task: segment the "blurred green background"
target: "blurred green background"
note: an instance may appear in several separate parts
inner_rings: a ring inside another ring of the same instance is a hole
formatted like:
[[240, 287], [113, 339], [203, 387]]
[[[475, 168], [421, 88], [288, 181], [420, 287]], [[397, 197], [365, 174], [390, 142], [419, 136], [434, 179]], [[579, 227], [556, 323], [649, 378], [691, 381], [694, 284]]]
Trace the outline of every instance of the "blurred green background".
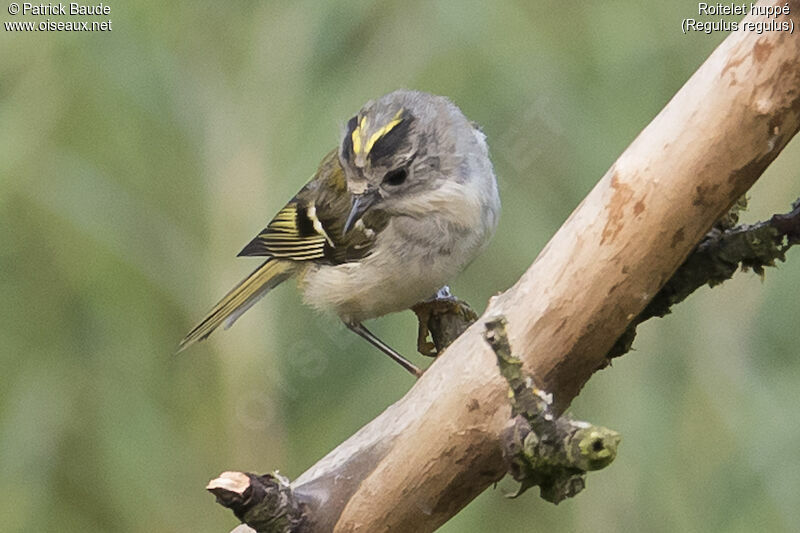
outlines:
[[[176, 343], [211, 305], [259, 261], [234, 256], [315, 170], [318, 160], [337, 143], [341, 128], [365, 101], [402, 86], [450, 96], [488, 135], [505, 205], [498, 234], [488, 251], [451, 285], [456, 293], [482, 310], [488, 297], [512, 284], [601, 175], [725, 36], [680, 33], [681, 18], [696, 16], [697, 2], [552, 2], [502, 1], [304, 2], [111, 2], [111, 33], [0, 32], [0, 492], [0, 527], [3, 531], [118, 532], [227, 531], [237, 522], [203, 490], [207, 480], [226, 469], [265, 471], [277, 468], [293, 478], [402, 395], [413, 384], [407, 374], [332, 319], [303, 308], [291, 283], [280, 287], [229, 330], [175, 358]], [[502, 497], [515, 486], [507, 480], [484, 494], [441, 529], [446, 532], [521, 531], [790, 531], [800, 523], [799, 390], [800, 251], [792, 250], [788, 263], [768, 272], [764, 281], [749, 272], [716, 289], [699, 291], [668, 317], [642, 327], [636, 350], [593, 378], [571, 409], [578, 416], [617, 429], [625, 438], [613, 467], [589, 477], [587, 491], [555, 508], [530, 492], [514, 502]], [[794, 140], [752, 191], [748, 222], [785, 210], [800, 193], [800, 141]], [[374, 331], [405, 354], [414, 353], [415, 322], [410, 312], [373, 321]], [[0, 19], [40, 21], [47, 17], [9, 16], [4, 2]]]

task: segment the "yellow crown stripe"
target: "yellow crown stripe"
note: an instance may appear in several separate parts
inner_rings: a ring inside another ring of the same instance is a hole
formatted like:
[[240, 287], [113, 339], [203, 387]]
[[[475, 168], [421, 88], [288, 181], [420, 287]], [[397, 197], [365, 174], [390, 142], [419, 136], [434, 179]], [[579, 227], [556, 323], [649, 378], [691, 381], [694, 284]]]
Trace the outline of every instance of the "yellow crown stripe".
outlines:
[[392, 120], [377, 131], [372, 135], [366, 144], [365, 149], [365, 153], [369, 153], [377, 141], [388, 133], [399, 124], [403, 120], [402, 117], [403, 110], [401, 108], [397, 113]]
[[400, 109], [395, 115], [393, 119], [385, 125], [376, 131], [365, 141], [365, 137], [368, 123], [366, 116], [362, 117], [360, 123], [353, 131], [351, 135], [354, 154], [359, 155], [363, 150], [364, 155], [369, 154], [375, 143], [402, 122], [403, 109]]
[[362, 147], [362, 139], [367, 123], [367, 117], [363, 116], [359, 124], [353, 131], [351, 135], [353, 147], [354, 154], [360, 154]]

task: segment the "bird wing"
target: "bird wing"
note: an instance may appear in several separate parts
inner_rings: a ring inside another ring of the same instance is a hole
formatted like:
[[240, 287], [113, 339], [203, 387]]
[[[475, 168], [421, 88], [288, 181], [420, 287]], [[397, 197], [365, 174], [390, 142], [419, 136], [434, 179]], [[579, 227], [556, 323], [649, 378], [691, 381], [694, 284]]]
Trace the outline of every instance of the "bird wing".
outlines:
[[179, 345], [178, 352], [182, 351], [196, 342], [204, 340], [218, 327], [224, 323], [226, 329], [271, 289], [287, 279], [294, 274], [294, 265], [289, 261], [279, 261], [268, 259], [266, 261], [225, 295], [189, 333], [184, 338]]
[[267, 260], [249, 276], [230, 291], [181, 342], [179, 351], [207, 337], [220, 325], [229, 326], [272, 288], [296, 274], [299, 262], [311, 262], [334, 264], [360, 259], [370, 252], [375, 236], [384, 226], [386, 217], [377, 210], [373, 213], [367, 212], [356, 226], [343, 235], [343, 229], [351, 207], [350, 195], [347, 190], [346, 180], [335, 149], [325, 157], [314, 177], [269, 223], [238, 255], [243, 256], [266, 256]]
[[266, 256], [300, 261], [320, 259], [325, 257], [326, 236], [324, 229], [320, 230], [315, 227], [315, 222], [319, 223], [308, 215], [314, 211], [294, 198], [270, 221], [266, 228], [259, 233], [238, 255], [243, 256]]
[[243, 256], [263, 256], [296, 261], [310, 261], [331, 264], [337, 264], [362, 258], [368, 254], [378, 232], [385, 227], [385, 217], [378, 210], [363, 218], [364, 224], [343, 234], [343, 228], [351, 207], [350, 195], [347, 190], [346, 180], [336, 150], [332, 150], [323, 160], [317, 172], [311, 180], [268, 224], [238, 255]]

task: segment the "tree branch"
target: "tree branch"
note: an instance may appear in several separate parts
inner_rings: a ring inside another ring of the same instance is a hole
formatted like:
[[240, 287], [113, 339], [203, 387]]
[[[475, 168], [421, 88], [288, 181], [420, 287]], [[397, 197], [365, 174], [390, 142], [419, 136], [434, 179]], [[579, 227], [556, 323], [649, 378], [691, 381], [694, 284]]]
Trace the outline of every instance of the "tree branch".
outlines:
[[[520, 280], [510, 290], [492, 299], [485, 314], [438, 357], [409, 393], [293, 482], [294, 499], [306, 506], [306, 531], [433, 531], [506, 472], [501, 443], [511, 412], [507, 395], [508, 385], [498, 371], [495, 354], [483, 339], [486, 317], [506, 316], [509, 345], [539, 386], [553, 395], [553, 413], [562, 413], [592, 374], [607, 365], [609, 351], [723, 213], [750, 187], [800, 128], [800, 39], [784, 32], [751, 33], [739, 30], [727, 38], [622, 155], [568, 219]], [[789, 1], [791, 20], [799, 23], [800, 0]]]
[[[583, 473], [603, 468], [613, 461], [620, 438], [616, 432], [586, 423], [552, 415], [552, 397], [539, 389], [530, 389], [521, 369], [521, 361], [511, 355], [504, 324], [499, 342], [488, 340], [497, 357], [501, 373], [514, 393], [512, 400], [512, 419], [501, 437], [502, 447], [509, 474], [522, 484], [515, 497], [534, 485], [542, 486], [542, 498], [555, 503], [574, 495], [584, 488]], [[717, 223], [648, 305], [629, 326], [607, 355], [608, 359], [622, 355], [630, 350], [638, 325], [651, 318], [661, 317], [670, 312], [670, 308], [704, 285], [715, 286], [731, 278], [740, 267], [762, 273], [764, 268], [785, 260], [785, 251], [800, 242], [800, 197], [789, 213], [772, 216], [769, 220], [752, 225], [731, 226], [737, 222], [739, 211], [746, 206], [743, 199]], [[288, 487], [288, 480], [276, 474], [263, 476], [249, 473], [227, 472], [210, 482], [207, 489], [216, 495], [218, 503], [231, 509], [244, 522], [262, 532], [287, 533], [302, 530], [302, 505]], [[466, 302], [454, 298], [448, 301], [435, 300], [415, 307], [414, 312], [418, 315], [420, 345], [430, 334], [434, 350], [441, 352], [478, 318]], [[276, 477], [281, 490], [259, 488]], [[487, 332], [497, 328], [496, 319], [486, 323]], [[282, 519], [287, 516], [294, 517], [288, 529]], [[238, 480], [235, 488], [231, 486], [232, 480]], [[240, 533], [254, 530], [246, 527]]]

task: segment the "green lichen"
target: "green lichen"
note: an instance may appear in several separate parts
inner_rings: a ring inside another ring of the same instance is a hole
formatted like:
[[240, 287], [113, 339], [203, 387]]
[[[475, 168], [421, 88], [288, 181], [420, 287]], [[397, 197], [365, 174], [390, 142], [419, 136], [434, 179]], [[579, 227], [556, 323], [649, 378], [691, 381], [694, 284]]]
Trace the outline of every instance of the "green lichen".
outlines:
[[615, 459], [620, 438], [619, 434], [609, 429], [572, 419], [567, 416], [556, 417], [552, 410], [552, 396], [535, 386], [532, 378], [524, 374], [521, 361], [512, 354], [506, 331], [507, 323], [503, 317], [495, 317], [486, 322], [485, 338], [496, 354], [499, 369], [509, 386], [509, 398], [512, 408], [512, 419], [502, 436], [504, 455], [511, 476], [520, 483], [520, 488], [509, 497], [517, 497], [533, 486], [539, 486], [541, 498], [556, 504], [566, 498], [574, 496], [585, 487], [584, 477], [587, 471], [603, 468]]

